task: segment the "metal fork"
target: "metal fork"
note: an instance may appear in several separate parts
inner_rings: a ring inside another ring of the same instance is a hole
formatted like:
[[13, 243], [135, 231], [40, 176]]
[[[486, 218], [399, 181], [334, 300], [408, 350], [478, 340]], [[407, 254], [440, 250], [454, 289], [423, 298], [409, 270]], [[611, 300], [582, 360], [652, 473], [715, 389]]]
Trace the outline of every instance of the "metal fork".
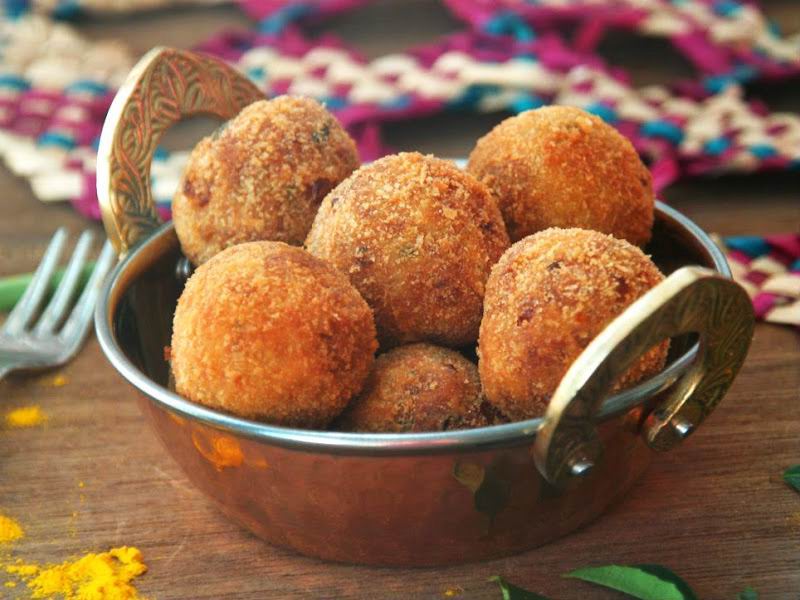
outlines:
[[22, 369], [31, 370], [59, 366], [69, 361], [78, 351], [92, 322], [92, 314], [104, 280], [114, 262], [115, 254], [109, 242], [105, 243], [90, 278], [77, 300], [73, 302], [82, 270], [92, 242], [93, 234], [87, 230], [81, 234], [66, 268], [63, 277], [52, 298], [34, 324], [34, 320], [48, 290], [50, 281], [61, 256], [67, 237], [66, 229], [60, 228], [54, 235], [31, 281], [0, 330], [0, 380], [9, 372]]

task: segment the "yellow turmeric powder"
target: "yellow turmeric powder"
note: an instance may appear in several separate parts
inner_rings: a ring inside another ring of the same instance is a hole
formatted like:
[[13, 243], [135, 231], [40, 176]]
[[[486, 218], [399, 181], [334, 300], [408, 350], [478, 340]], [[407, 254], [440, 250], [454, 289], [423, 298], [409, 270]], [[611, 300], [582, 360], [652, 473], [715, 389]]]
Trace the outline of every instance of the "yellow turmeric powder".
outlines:
[[52, 380], [50, 385], [53, 387], [61, 387], [67, 384], [69, 380], [66, 376], [60, 374], [55, 376]]
[[34, 427], [46, 421], [47, 417], [39, 406], [33, 405], [12, 410], [6, 414], [5, 419], [6, 425], [11, 428], [19, 428]]
[[11, 518], [0, 514], [0, 544], [7, 543], [20, 539], [24, 536], [24, 531], [17, 521]]
[[15, 574], [22, 577], [30, 577], [34, 575], [38, 572], [39, 566], [32, 564], [23, 564], [21, 559], [17, 559], [16, 564], [5, 568], [8, 573]]
[[42, 386], [47, 387], [53, 387], [55, 388], [62, 387], [68, 383], [69, 383], [69, 378], [63, 374], [59, 373], [53, 376], [47, 375], [38, 378], [37, 383]]
[[41, 566], [34, 564], [16, 564], [6, 566], [6, 572], [23, 580], [34, 599], [57, 597], [61, 597], [65, 600], [138, 600], [140, 596], [132, 583], [133, 579], [144, 573], [147, 569], [140, 551], [134, 547], [123, 546], [101, 553], [90, 553], [74, 561], [68, 561], [58, 565]]

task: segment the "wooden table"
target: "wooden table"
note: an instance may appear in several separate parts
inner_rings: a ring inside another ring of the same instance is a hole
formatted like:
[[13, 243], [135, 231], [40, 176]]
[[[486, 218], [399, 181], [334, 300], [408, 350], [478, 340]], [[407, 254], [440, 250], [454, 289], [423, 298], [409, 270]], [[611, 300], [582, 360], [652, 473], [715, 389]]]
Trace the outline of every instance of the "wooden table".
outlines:
[[[328, 564], [268, 546], [227, 521], [184, 478], [145, 425], [129, 389], [106, 362], [94, 338], [68, 367], [42, 375], [12, 377], [0, 384], [0, 411], [39, 403], [50, 417], [45, 427], [21, 430], [0, 430], [0, 511], [21, 521], [27, 536], [14, 547], [14, 555], [31, 561], [56, 562], [77, 554], [126, 544], [140, 547], [150, 570], [136, 582], [144, 596], [159, 598], [441, 598], [449, 588], [468, 598], [500, 598], [496, 585], [485, 580], [495, 574], [554, 598], [612, 598], [618, 596], [559, 576], [581, 565], [659, 563], [670, 567], [689, 581], [702, 598], [730, 598], [749, 585], [771, 600], [800, 597], [800, 497], [781, 481], [783, 468], [800, 462], [800, 336], [790, 328], [760, 324], [745, 367], [721, 408], [686, 445], [660, 458], [630, 495], [596, 523], [549, 546], [507, 559], [452, 568], [401, 570]], [[707, 229], [722, 234], [767, 233], [797, 229], [800, 224], [800, 175], [793, 174], [685, 181], [670, 188], [664, 197]], [[0, 223], [0, 275], [33, 270], [53, 230], [60, 224], [75, 232], [86, 227], [101, 229], [77, 216], [68, 206], [42, 205], [34, 199], [26, 183], [1, 172], [3, 196]], [[381, 2], [358, 17], [336, 18], [332, 27], [374, 55], [428, 39], [457, 27], [435, 3]], [[192, 40], [219, 27], [220, 22], [244, 23], [233, 7], [175, 12], [85, 24], [92, 37], [124, 35], [140, 51], [160, 41], [189, 47]], [[465, 155], [473, 141], [502, 117], [460, 114], [388, 127], [388, 141], [399, 148], [416, 148], [448, 155]], [[648, 65], [659, 64], [660, 76], [681, 74], [687, 67], [659, 43], [649, 42], [631, 53], [633, 41], [622, 35], [605, 46], [611, 56], [632, 67], [638, 82], [655, 77]], [[760, 89], [774, 107], [800, 106], [800, 88], [797, 84]], [[769, 3], [769, 9], [791, 28], [800, 24], [800, 9], [790, 0]], [[52, 385], [56, 373], [68, 380], [61, 388]], [[0, 596], [14, 591], [0, 587]]]

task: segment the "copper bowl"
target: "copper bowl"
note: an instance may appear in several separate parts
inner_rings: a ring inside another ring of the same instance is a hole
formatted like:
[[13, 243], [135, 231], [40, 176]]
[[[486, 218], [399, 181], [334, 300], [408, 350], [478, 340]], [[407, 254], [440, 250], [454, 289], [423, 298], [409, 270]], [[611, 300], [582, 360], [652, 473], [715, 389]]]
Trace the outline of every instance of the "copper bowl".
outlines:
[[[228, 118], [262, 95], [252, 84], [222, 63], [197, 54], [157, 48], [141, 59], [116, 97], [103, 129], [98, 162], [98, 186], [106, 227], [122, 258], [109, 280], [96, 312], [96, 331], [106, 357], [134, 389], [144, 416], [189, 479], [215, 502], [226, 515], [269, 542], [324, 559], [365, 564], [417, 566], [466, 562], [512, 554], [544, 544], [591, 521], [628, 490], [644, 471], [656, 451], [668, 450], [690, 434], [718, 404], [741, 366], [752, 338], [753, 314], [747, 294], [732, 281], [723, 255], [704, 232], [679, 212], [657, 202], [653, 240], [646, 250], [670, 277], [633, 304], [591, 343], [564, 377], [544, 418], [470, 430], [417, 434], [358, 434], [285, 428], [242, 419], [195, 404], [171, 391], [164, 347], [170, 344], [172, 316], [183, 285], [180, 248], [172, 225], [158, 222], [150, 190], [149, 164], [161, 133], [184, 116], [202, 113]], [[610, 384], [644, 351], [667, 336], [673, 340], [669, 364], [659, 375], [631, 389], [609, 396]]]

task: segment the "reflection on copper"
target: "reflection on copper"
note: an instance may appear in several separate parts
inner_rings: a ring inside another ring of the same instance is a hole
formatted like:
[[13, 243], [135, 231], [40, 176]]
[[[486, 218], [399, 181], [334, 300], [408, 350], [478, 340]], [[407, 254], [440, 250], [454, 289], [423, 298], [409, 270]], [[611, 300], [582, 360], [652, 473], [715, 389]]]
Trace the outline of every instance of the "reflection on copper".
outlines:
[[178, 425], [182, 427], [186, 425], [186, 419], [172, 412], [168, 412], [169, 417]]
[[199, 430], [195, 430], [192, 434], [192, 441], [194, 446], [202, 456], [216, 467], [219, 471], [229, 467], [238, 467], [242, 465], [244, 461], [244, 455], [237, 440], [231, 437], [220, 434], [205, 434]]

